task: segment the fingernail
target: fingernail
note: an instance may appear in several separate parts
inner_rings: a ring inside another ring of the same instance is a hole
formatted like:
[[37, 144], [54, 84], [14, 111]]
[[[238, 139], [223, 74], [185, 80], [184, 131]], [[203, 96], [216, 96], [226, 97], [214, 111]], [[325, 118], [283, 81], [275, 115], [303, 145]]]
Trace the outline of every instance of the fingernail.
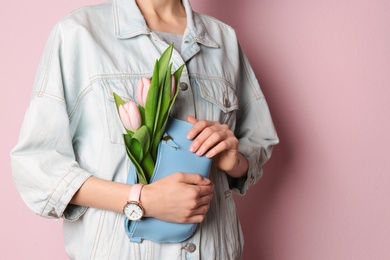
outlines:
[[201, 150], [198, 150], [196, 154], [199, 156], [203, 155], [204, 152], [203, 149], [199, 149]]
[[190, 132], [188, 132], [186, 136], [188, 140], [189, 138], [190, 140], [193, 139], [193, 134]]

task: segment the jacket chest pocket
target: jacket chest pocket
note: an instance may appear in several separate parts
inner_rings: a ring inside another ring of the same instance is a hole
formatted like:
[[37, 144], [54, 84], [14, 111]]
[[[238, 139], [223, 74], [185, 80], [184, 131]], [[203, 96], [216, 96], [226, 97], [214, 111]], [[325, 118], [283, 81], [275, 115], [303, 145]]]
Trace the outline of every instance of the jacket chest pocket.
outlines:
[[198, 95], [196, 107], [197, 109], [197, 115], [205, 119], [209, 120], [218, 121], [223, 124], [227, 124], [231, 127], [233, 127], [236, 117], [236, 113], [239, 107], [238, 102], [237, 96], [234, 87], [227, 83], [222, 80], [198, 79], [194, 79], [192, 83], [197, 87], [197, 95]]
[[114, 92], [119, 96], [126, 102], [131, 101], [135, 101], [135, 94], [137, 83], [139, 79], [137, 76], [137, 78], [115, 79], [103, 79], [98, 82], [102, 95], [103, 104], [105, 113], [104, 118], [106, 122], [107, 127], [109, 136], [111, 143], [122, 144], [124, 143], [123, 138], [123, 133], [125, 133], [125, 129], [122, 124], [115, 103], [113, 94]]

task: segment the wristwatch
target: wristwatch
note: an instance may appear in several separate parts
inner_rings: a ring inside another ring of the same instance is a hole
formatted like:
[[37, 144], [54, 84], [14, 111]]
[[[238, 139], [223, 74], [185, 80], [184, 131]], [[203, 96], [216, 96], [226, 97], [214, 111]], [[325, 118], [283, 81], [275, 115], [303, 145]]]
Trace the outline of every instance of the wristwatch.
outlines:
[[129, 198], [126, 204], [124, 205], [123, 210], [124, 213], [129, 220], [134, 221], [140, 220], [143, 216], [144, 215], [144, 211], [141, 205], [139, 200], [140, 198], [141, 189], [143, 188], [143, 184], [134, 184], [131, 189], [130, 193]]

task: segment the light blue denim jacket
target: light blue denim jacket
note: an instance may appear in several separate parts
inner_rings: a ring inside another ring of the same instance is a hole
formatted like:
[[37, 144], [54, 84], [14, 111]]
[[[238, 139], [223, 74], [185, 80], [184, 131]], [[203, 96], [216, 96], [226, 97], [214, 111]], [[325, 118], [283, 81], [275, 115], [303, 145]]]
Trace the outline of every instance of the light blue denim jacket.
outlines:
[[124, 100], [134, 100], [136, 84], [141, 77], [150, 77], [156, 60], [168, 45], [149, 29], [134, 0], [115, 0], [110, 3], [82, 8], [66, 16], [55, 26], [45, 48], [34, 85], [30, 105], [26, 114], [18, 143], [11, 153], [14, 180], [23, 200], [35, 213], [48, 218], [64, 218], [64, 234], [67, 253], [74, 259], [241, 259], [243, 239], [231, 192], [235, 190], [242, 194], [262, 176], [262, 166], [270, 157], [273, 145], [277, 144], [278, 140], [265, 99], [246, 57], [239, 46], [234, 29], [213, 18], [193, 12], [187, 0], [183, 0], [188, 20], [182, 43], [181, 53], [174, 51], [172, 58], [174, 70], [182, 64], [186, 63], [180, 83], [181, 90], [172, 112], [173, 117], [185, 120], [187, 115], [192, 115], [199, 119], [215, 120], [230, 126], [239, 140], [239, 150], [249, 161], [249, 169], [246, 178], [232, 179], [216, 168], [212, 168], [210, 177], [216, 186], [212, 203], [206, 218], [193, 237], [183, 243], [161, 244], [145, 241], [140, 244], [131, 244], [125, 233], [122, 214], [98, 209], [70, 205], [69, 201], [86, 179], [92, 175], [104, 179], [125, 183], [129, 165], [122, 138], [124, 130], [117, 113], [112, 93], [116, 91]]

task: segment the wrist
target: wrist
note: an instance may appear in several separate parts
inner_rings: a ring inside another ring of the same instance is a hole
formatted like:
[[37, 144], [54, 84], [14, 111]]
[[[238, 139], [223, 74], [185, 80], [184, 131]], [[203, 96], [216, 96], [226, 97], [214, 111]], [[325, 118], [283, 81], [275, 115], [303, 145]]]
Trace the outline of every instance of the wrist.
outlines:
[[150, 210], [152, 208], [151, 203], [151, 192], [150, 185], [144, 185], [143, 190], [142, 188], [142, 192], [140, 195], [140, 203], [142, 204], [144, 212], [144, 216], [149, 217], [151, 217]]
[[140, 196], [144, 185], [142, 184], [134, 184], [131, 189], [130, 192], [129, 197], [126, 204], [125, 204], [123, 208], [123, 212], [129, 220], [134, 221], [142, 220], [141, 219], [144, 215], [144, 210], [140, 201]]
[[240, 153], [237, 154], [236, 162], [231, 170], [225, 172], [228, 174], [228, 175], [234, 178], [239, 178], [245, 176], [247, 173], [249, 166], [247, 159]]
[[93, 176], [89, 177], [79, 189], [73, 196], [69, 204], [74, 204], [76, 205], [103, 209], [123, 213], [123, 207], [127, 200], [132, 186], [127, 184], [104, 180]]

